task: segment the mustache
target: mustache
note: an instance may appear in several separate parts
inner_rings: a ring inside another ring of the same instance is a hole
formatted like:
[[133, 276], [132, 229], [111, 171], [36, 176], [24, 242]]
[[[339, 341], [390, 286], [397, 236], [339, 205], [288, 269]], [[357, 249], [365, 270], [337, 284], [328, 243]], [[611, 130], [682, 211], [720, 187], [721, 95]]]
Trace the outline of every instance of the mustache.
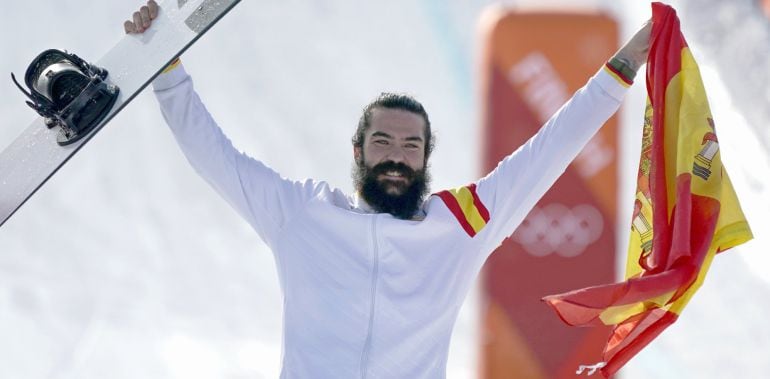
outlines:
[[378, 164], [372, 167], [370, 171], [372, 176], [376, 177], [379, 175], [387, 173], [385, 172], [395, 171], [401, 174], [406, 178], [413, 179], [417, 172], [410, 167], [403, 163], [395, 162], [391, 161], [387, 161]]

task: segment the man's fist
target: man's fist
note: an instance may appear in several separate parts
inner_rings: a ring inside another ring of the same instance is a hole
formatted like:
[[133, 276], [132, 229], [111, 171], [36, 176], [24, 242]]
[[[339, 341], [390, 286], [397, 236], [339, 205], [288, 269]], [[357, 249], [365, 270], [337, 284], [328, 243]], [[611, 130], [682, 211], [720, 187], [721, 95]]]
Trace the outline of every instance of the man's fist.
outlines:
[[146, 5], [141, 7], [139, 11], [133, 13], [132, 20], [126, 20], [124, 23], [124, 29], [127, 34], [136, 33], [142, 33], [148, 29], [153, 21], [157, 16], [159, 7], [154, 0], [149, 0]]
[[634, 71], [638, 71], [641, 66], [646, 63], [648, 56], [650, 44], [650, 37], [652, 26], [652, 21], [648, 20], [615, 55], [615, 58], [619, 59]]

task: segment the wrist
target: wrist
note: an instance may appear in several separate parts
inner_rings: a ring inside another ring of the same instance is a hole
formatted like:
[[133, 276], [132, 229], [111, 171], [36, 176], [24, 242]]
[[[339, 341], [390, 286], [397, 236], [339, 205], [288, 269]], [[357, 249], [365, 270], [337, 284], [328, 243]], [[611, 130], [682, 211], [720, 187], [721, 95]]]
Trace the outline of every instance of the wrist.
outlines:
[[168, 66], [163, 69], [161, 73], [164, 74], [165, 74], [173, 70], [178, 67], [181, 63], [181, 61], [179, 57], [178, 57], [172, 61]]
[[604, 65], [604, 69], [612, 76], [621, 84], [625, 87], [628, 87], [634, 83], [634, 77], [636, 77], [636, 71], [633, 70], [624, 63], [614, 56], [611, 60]]
[[629, 81], [633, 81], [637, 73], [638, 69], [640, 65], [622, 56], [617, 55], [612, 57], [608, 63], [608, 64], [616, 73], [629, 80]]

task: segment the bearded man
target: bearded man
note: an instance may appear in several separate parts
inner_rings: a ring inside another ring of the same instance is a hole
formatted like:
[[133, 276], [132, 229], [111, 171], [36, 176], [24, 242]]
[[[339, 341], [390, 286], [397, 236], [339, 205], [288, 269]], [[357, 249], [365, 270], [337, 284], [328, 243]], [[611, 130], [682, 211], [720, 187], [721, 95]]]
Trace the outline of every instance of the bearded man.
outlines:
[[[385, 93], [365, 107], [353, 139], [355, 195], [348, 195], [323, 181], [286, 179], [259, 161], [237, 151], [212, 118], [193, 89], [192, 79], [177, 61], [152, 83], [163, 115], [182, 150], [193, 167], [246, 220], [273, 251], [284, 300], [282, 378], [445, 378], [451, 332], [464, 299], [486, 259], [514, 230], [605, 121], [618, 109], [632, 76], [646, 60], [650, 28], [648, 23], [524, 145], [500, 162], [496, 169], [474, 183], [428, 196], [428, 160], [434, 144], [429, 117], [421, 104], [408, 95]], [[144, 33], [157, 13], [157, 5], [152, 0], [124, 24], [127, 33]]]

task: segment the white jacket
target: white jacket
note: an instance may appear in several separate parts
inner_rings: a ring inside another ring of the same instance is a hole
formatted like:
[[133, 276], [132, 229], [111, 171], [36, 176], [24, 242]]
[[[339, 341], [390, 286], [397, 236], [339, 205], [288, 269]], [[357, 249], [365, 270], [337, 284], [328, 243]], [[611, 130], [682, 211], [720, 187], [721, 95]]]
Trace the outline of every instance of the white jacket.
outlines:
[[358, 197], [348, 195], [320, 180], [288, 181], [259, 161], [235, 150], [194, 92], [192, 79], [181, 66], [157, 78], [153, 84], [163, 114], [186, 157], [198, 173], [215, 188], [270, 246], [276, 259], [283, 298], [283, 359], [281, 378], [444, 378], [451, 332], [459, 310], [485, 260], [514, 230], [599, 128], [617, 110], [627, 88], [604, 67], [526, 143], [500, 163], [490, 174], [470, 185], [432, 195], [423, 203], [424, 218], [420, 221], [399, 220], [390, 215], [373, 213]]

